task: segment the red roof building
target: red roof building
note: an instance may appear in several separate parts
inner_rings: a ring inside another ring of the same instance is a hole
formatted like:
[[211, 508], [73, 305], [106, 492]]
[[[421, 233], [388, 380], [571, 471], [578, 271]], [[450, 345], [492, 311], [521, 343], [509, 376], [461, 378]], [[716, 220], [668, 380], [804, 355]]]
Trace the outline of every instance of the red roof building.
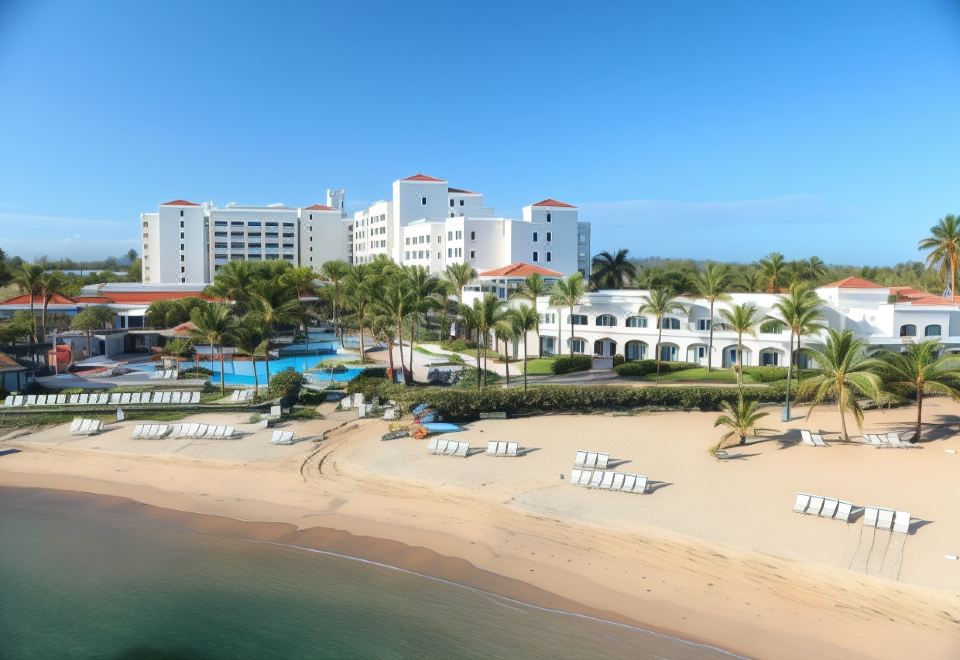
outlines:
[[572, 208], [577, 208], [576, 206], [560, 201], [550, 198], [548, 198], [531, 205], [534, 206], [545, 206], [549, 207]]
[[886, 288], [874, 282], [861, 278], [852, 276], [823, 286], [822, 288], [841, 288], [864, 289], [873, 289]]
[[199, 204], [189, 201], [181, 199], [170, 201], [160, 204], [160, 206], [199, 206]]
[[539, 274], [544, 277], [561, 277], [563, 273], [534, 265], [521, 262], [507, 266], [478, 273], [478, 277], [526, 277], [533, 274]]
[[427, 182], [433, 182], [444, 183], [446, 180], [437, 178], [427, 175], [420, 173], [413, 175], [402, 180], [406, 181]]
[[334, 207], [323, 205], [318, 203], [308, 207], [304, 207], [303, 211], [304, 210], [329, 211], [338, 211]]

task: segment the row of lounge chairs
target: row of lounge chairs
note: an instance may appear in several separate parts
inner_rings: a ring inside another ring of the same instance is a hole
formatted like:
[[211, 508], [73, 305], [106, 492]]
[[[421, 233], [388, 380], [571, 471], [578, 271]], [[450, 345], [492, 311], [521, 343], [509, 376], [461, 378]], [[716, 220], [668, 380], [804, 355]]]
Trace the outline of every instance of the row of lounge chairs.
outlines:
[[486, 454], [490, 456], [495, 456], [518, 457], [518, 442], [490, 441], [487, 448]]
[[96, 393], [45, 395], [9, 395], [4, 402], [4, 407], [84, 405], [110, 405], [177, 404], [200, 404], [200, 391], [156, 391], [154, 392], [117, 393]]
[[885, 434], [864, 434], [865, 441], [875, 448], [918, 448], [918, 446], [911, 443], [910, 440], [915, 436], [915, 432], [907, 432], [902, 434], [897, 432], [889, 432]]
[[813, 433], [806, 429], [801, 429], [801, 437], [804, 444], [819, 447], [827, 447], [829, 446], [823, 439], [821, 434], [817, 433]]
[[81, 418], [75, 418], [72, 422], [70, 428], [71, 435], [89, 435], [101, 432], [103, 431], [103, 422], [100, 420]]
[[214, 438], [216, 439], [233, 437], [235, 433], [235, 427], [222, 425], [212, 425], [197, 423], [186, 423], [173, 425], [172, 430], [172, 437], [179, 438]]
[[171, 429], [170, 425], [162, 424], [149, 424], [145, 425], [135, 425], [133, 432], [132, 437], [136, 439], [155, 438], [160, 438], [164, 437], [170, 433]]
[[607, 468], [609, 460], [609, 454], [605, 453], [581, 451], [577, 451], [575, 458], [574, 467], [578, 468], [599, 469], [603, 470]]
[[428, 444], [427, 449], [428, 453], [438, 455], [446, 455], [462, 457], [468, 457], [469, 443], [453, 440], [435, 439], [431, 439]]
[[572, 469], [570, 483], [577, 486], [582, 486], [607, 490], [645, 494], [648, 480], [646, 476], [637, 474], [600, 470], [594, 471], [588, 470]]
[[151, 379], [170, 380], [174, 380], [178, 379], [179, 373], [177, 369], [166, 369], [164, 370], [158, 370], [150, 376]]
[[853, 507], [852, 502], [802, 493], [798, 493], [793, 510], [797, 513], [806, 514], [849, 522]]
[[911, 517], [908, 512], [877, 507], [864, 507], [864, 525], [870, 527], [891, 530], [896, 533], [908, 534], [910, 525]]
[[273, 432], [271, 443], [281, 445], [294, 444], [294, 433], [291, 431], [286, 431], [278, 430]]
[[252, 401], [255, 395], [255, 390], [238, 390], [233, 391], [230, 398], [231, 402], [245, 402]]

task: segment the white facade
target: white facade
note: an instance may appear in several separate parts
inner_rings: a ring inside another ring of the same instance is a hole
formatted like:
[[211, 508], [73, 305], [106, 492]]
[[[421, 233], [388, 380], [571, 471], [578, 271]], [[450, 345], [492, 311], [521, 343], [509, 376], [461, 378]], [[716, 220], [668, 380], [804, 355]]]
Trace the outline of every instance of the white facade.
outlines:
[[253, 207], [230, 204], [224, 207], [179, 200], [161, 204], [157, 213], [141, 214], [142, 236], [143, 282], [158, 284], [201, 284], [211, 282], [217, 271], [231, 260], [263, 261], [283, 259], [295, 266], [306, 266], [318, 271], [324, 262], [335, 259], [352, 260], [353, 242], [353, 221], [345, 217], [342, 210], [344, 195], [343, 190], [327, 190], [328, 204], [297, 208], [278, 205]]
[[588, 274], [590, 257], [590, 223], [579, 221], [577, 208], [572, 205], [549, 199], [524, 207], [521, 219], [498, 217], [493, 209], [484, 205], [483, 195], [476, 192], [448, 187], [448, 181], [420, 174], [393, 182], [391, 200], [378, 202], [354, 214], [353, 250], [356, 263], [368, 263], [382, 253], [398, 263], [421, 265], [436, 273], [453, 263], [468, 263], [478, 270], [486, 270], [520, 262], [531, 263], [567, 274], [582, 269]]
[[[815, 290], [823, 301], [821, 308], [827, 326], [838, 330], [849, 329], [872, 346], [896, 349], [911, 341], [935, 339], [943, 343], [949, 351], [960, 351], [960, 306], [955, 301], [902, 287], [882, 287], [853, 277]], [[653, 359], [658, 333], [655, 317], [638, 312], [649, 291], [624, 289], [589, 292], [574, 310], [573, 340], [575, 353], [607, 356], [624, 355], [627, 360]], [[669, 315], [664, 321], [661, 344], [662, 360], [707, 364], [710, 323], [714, 323], [713, 366], [730, 367], [736, 360], [737, 333], [722, 327], [720, 310], [733, 304], [754, 303], [762, 317], [775, 317], [774, 304], [782, 297], [777, 294], [755, 293], [732, 293], [732, 301], [717, 303], [711, 320], [708, 301], [683, 297], [677, 298], [686, 311]], [[755, 336], [743, 336], [745, 366], [786, 366], [789, 347], [789, 331], [762, 324]], [[536, 304], [541, 317], [540, 333], [542, 354], [570, 351], [571, 331], [568, 308], [550, 307], [547, 297], [541, 297]], [[802, 337], [802, 346], [822, 342], [822, 336]], [[478, 293], [465, 291], [465, 304]], [[532, 354], [537, 340], [531, 335], [529, 343]]]

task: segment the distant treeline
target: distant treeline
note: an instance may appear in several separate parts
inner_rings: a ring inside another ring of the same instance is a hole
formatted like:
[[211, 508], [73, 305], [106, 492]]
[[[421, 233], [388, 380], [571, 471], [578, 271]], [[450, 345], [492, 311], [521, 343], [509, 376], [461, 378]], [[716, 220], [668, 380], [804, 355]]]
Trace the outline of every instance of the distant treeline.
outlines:
[[65, 295], [77, 294], [81, 286], [105, 282], [129, 281], [134, 282], [141, 282], [141, 261], [136, 251], [132, 249], [121, 257], [109, 257], [99, 260], [77, 261], [70, 259], [51, 260], [46, 256], [41, 256], [31, 261], [15, 256], [9, 257], [0, 247], [0, 286], [5, 286], [13, 281], [17, 272], [25, 265], [33, 264], [49, 272], [62, 272], [62, 290], [58, 290]]

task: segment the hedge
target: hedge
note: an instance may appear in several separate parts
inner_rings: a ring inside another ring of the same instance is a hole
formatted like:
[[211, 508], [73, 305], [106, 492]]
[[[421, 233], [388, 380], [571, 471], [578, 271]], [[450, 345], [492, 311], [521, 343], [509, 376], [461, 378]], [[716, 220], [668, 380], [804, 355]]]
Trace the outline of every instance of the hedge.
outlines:
[[271, 376], [268, 387], [269, 395], [274, 398], [281, 399], [282, 402], [288, 404], [293, 403], [297, 398], [304, 381], [303, 375], [290, 367], [280, 372]]
[[[479, 390], [420, 387], [406, 387], [389, 383], [385, 380], [364, 379], [350, 383], [352, 391], [362, 392], [368, 400], [375, 396], [383, 400], [392, 399], [408, 409], [417, 403], [428, 402], [450, 420], [466, 421], [478, 418], [479, 413], [494, 411], [515, 415], [622, 410], [647, 407], [710, 411], [719, 409], [721, 401], [735, 402], [738, 396], [736, 387], [677, 386], [659, 387], [548, 385], [530, 387], [525, 394], [521, 388], [490, 387]], [[786, 386], [780, 383], [771, 386], [755, 387], [747, 386], [744, 390], [745, 399], [766, 403], [776, 403], [783, 400]]]
[[576, 355], [559, 356], [555, 358], [551, 366], [552, 373], [555, 375], [560, 375], [569, 373], [589, 370], [592, 366], [592, 357], [584, 355]]
[[787, 369], [784, 367], [762, 366], [755, 366], [753, 367], [747, 366], [742, 368], [743, 373], [752, 377], [755, 382], [769, 383], [787, 379]]
[[[623, 363], [614, 367], [615, 372], [620, 376], [629, 377], [638, 377], [656, 373], [657, 367], [655, 360], [637, 360]], [[688, 363], [668, 362], [664, 361], [660, 363], [660, 370], [661, 374], [689, 369], [701, 366], [693, 363]]]

